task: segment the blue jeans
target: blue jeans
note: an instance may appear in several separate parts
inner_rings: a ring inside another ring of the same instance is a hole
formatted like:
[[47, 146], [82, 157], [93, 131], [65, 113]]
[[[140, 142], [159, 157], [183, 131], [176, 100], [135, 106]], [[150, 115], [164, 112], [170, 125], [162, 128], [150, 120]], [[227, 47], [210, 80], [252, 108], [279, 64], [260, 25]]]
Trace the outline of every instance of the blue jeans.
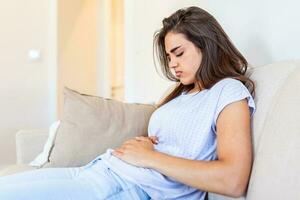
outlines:
[[103, 164], [101, 160], [101, 156], [98, 157], [83, 167], [73, 168], [46, 168], [0, 177], [0, 199], [7, 200], [105, 200], [103, 199], [112, 200], [149, 200], [150, 198], [140, 187], [123, 179]]

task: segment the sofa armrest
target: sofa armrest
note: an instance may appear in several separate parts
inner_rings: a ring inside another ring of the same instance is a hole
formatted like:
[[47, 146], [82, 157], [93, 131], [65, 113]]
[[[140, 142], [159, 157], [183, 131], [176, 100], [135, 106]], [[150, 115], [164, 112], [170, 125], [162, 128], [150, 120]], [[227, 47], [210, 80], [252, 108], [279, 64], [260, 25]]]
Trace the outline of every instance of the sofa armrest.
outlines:
[[34, 160], [37, 155], [43, 151], [43, 148], [47, 140], [48, 136], [48, 130], [44, 129], [42, 130], [21, 130], [16, 133], [16, 148], [17, 164], [28, 164], [33, 160]]

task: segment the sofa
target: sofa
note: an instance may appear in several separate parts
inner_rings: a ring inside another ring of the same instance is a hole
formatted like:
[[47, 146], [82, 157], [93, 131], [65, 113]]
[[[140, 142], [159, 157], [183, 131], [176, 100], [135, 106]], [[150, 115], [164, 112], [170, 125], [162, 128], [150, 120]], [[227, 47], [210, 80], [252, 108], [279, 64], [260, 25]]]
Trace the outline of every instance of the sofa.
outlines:
[[[231, 200], [235, 199], [242, 200], [295, 200], [300, 199], [300, 160], [300, 120], [300, 60], [288, 60], [261, 66], [253, 66], [248, 69], [247, 74], [256, 84], [255, 102], [257, 108], [252, 121], [252, 134], [254, 159], [249, 183], [246, 194], [242, 197], [238, 198], [234, 198], [212, 193], [208, 193], [208, 200]], [[17, 161], [16, 165], [10, 166], [0, 172], [1, 176], [28, 170], [35, 170], [37, 167], [27, 165], [41, 152], [48, 137], [48, 130], [21, 130], [16, 133], [16, 143]], [[155, 110], [155, 105], [141, 105], [146, 107], [147, 116], [143, 114], [143, 108], [136, 112], [130, 114], [131, 117], [140, 118], [138, 115], [142, 116], [143, 120], [138, 123], [134, 121], [134, 124], [140, 124], [144, 123], [142, 129], [127, 129], [131, 131], [134, 130], [145, 133], [150, 114]], [[45, 167], [70, 166], [79, 166], [97, 154], [89, 154], [85, 152], [85, 161], [81, 163], [75, 163], [71, 161], [63, 163], [58, 159], [54, 165], [49, 165]], [[118, 135], [110, 135], [110, 140], [105, 143], [117, 141], [116, 146], [126, 139], [134, 136], [122, 137], [120, 141]], [[63, 144], [55, 141], [51, 154], [55, 152], [55, 145]], [[126, 105], [126, 109], [137, 109], [131, 105]], [[125, 111], [121, 111], [123, 117], [129, 116]], [[123, 102], [117, 102], [117, 106], [123, 106]], [[58, 132], [55, 140], [61, 139]], [[64, 127], [67, 131], [73, 127]], [[87, 102], [83, 102], [82, 106], [86, 106]], [[84, 113], [91, 112], [88, 108]], [[73, 115], [70, 115], [68, 119], [70, 121]], [[118, 119], [117, 122], [125, 120], [123, 119]], [[118, 126], [124, 126], [124, 124], [115, 125]], [[111, 106], [114, 109], [116, 105]], [[131, 123], [127, 121], [122, 123]], [[62, 152], [56, 152], [60, 155]], [[133, 106], [141, 106], [137, 104]], [[70, 105], [67, 109], [71, 109]], [[69, 156], [66, 152], [65, 156]]]

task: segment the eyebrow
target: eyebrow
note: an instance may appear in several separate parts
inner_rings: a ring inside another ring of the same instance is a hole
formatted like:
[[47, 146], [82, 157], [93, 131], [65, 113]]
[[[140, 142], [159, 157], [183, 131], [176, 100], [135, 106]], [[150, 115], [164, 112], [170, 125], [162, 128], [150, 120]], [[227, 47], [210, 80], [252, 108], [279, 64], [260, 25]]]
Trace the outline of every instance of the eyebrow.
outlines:
[[[169, 51], [172, 53], [177, 50], [177, 49], [181, 47], [182, 46], [179, 46], [175, 47]], [[169, 53], [166, 53], [166, 55], [169, 55]]]

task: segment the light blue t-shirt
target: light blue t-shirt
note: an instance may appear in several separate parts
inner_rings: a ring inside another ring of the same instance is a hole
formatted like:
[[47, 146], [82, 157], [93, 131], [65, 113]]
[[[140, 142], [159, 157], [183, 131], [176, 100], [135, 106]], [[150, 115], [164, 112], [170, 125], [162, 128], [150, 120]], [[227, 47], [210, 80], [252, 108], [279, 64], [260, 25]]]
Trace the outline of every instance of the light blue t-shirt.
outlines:
[[[151, 116], [148, 127], [148, 136], [158, 136], [159, 143], [155, 146], [155, 150], [161, 152], [174, 156], [195, 160], [204, 160], [208, 161], [217, 159], [216, 149], [217, 145], [216, 141], [217, 137], [216, 126], [216, 121], [219, 114], [225, 106], [231, 103], [247, 98], [250, 111], [252, 117], [255, 111], [255, 104], [253, 99], [247, 88], [238, 80], [231, 78], [225, 78], [215, 84], [212, 88], [203, 90], [196, 93], [187, 94], [183, 93], [154, 111]], [[151, 198], [157, 200], [178, 199], [204, 199], [205, 192], [178, 182], [170, 177], [164, 175], [153, 169], [137, 167], [127, 163], [117, 158], [111, 154], [112, 149], [108, 149], [102, 160], [116, 173], [120, 176], [139, 185], [142, 189], [148, 193]], [[172, 168], [172, 162], [168, 167]]]

